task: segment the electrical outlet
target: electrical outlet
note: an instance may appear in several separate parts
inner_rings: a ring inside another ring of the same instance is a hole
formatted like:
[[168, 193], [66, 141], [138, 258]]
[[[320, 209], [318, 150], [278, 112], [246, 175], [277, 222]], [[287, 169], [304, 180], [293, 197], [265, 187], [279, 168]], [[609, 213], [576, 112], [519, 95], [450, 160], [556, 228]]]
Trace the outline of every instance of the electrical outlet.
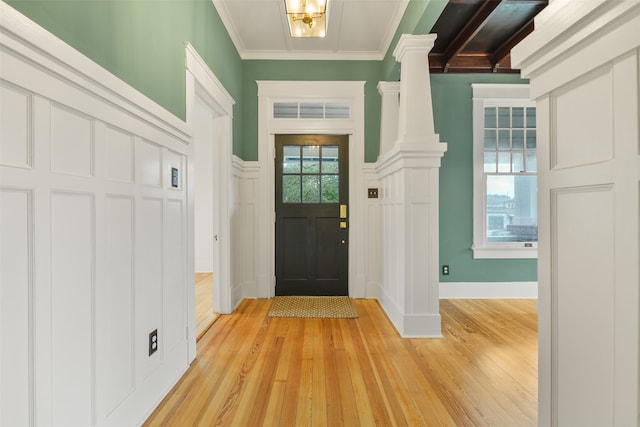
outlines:
[[156, 329], [150, 333], [149, 334], [149, 356], [150, 356], [158, 350], [158, 336], [157, 329]]
[[443, 265], [442, 268], [442, 274], [445, 275], [449, 275], [449, 266], [447, 265]]

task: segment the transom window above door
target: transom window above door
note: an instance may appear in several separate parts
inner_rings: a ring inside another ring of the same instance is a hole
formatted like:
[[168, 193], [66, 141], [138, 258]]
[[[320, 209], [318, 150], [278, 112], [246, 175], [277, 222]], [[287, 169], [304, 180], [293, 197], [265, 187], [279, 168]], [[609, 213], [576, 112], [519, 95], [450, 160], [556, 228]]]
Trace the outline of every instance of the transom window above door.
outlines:
[[283, 203], [339, 203], [339, 153], [338, 146], [306, 145], [284, 145], [283, 151], [282, 169], [283, 173], [282, 180], [283, 189], [282, 193]]
[[345, 102], [274, 102], [273, 107], [273, 117], [277, 119], [350, 119], [350, 104]]

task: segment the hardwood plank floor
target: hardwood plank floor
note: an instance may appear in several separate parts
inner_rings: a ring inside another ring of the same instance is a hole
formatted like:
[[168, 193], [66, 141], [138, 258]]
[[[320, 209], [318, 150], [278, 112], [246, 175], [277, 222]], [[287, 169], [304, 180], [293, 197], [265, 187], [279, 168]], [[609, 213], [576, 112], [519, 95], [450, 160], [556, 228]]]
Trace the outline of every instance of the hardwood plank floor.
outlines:
[[199, 340], [213, 323], [218, 318], [219, 314], [213, 311], [213, 273], [195, 273], [195, 308], [196, 326], [197, 340]]
[[355, 300], [358, 319], [296, 319], [267, 317], [272, 300], [244, 300], [233, 315], [222, 315], [198, 343], [198, 356], [184, 376], [146, 422], [146, 426], [537, 426], [537, 318], [534, 300], [441, 300], [443, 339], [401, 339], [376, 300]]

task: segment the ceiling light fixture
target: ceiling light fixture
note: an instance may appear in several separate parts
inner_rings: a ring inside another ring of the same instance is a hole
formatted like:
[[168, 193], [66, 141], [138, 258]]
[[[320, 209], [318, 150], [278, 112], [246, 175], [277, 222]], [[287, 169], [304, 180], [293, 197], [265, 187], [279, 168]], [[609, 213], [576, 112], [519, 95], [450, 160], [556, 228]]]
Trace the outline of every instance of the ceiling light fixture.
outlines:
[[291, 37], [324, 37], [326, 34], [326, 22], [327, 24], [326, 14], [327, 0], [285, 0], [285, 5]]

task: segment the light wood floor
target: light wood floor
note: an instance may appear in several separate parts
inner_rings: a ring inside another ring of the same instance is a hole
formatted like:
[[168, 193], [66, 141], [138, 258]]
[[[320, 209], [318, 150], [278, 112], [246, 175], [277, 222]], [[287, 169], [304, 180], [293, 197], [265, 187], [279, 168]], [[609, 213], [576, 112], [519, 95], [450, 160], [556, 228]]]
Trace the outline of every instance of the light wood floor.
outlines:
[[219, 314], [213, 312], [213, 277], [212, 273], [195, 273], [195, 310], [196, 324], [197, 340], [199, 340], [213, 323], [218, 318]]
[[244, 300], [233, 315], [222, 315], [198, 343], [198, 356], [185, 375], [146, 422], [146, 426], [513, 426], [535, 426], [537, 422], [537, 320], [534, 300], [441, 300], [444, 339], [401, 339], [376, 300], [355, 300], [359, 319], [284, 319], [267, 317], [271, 300]]

